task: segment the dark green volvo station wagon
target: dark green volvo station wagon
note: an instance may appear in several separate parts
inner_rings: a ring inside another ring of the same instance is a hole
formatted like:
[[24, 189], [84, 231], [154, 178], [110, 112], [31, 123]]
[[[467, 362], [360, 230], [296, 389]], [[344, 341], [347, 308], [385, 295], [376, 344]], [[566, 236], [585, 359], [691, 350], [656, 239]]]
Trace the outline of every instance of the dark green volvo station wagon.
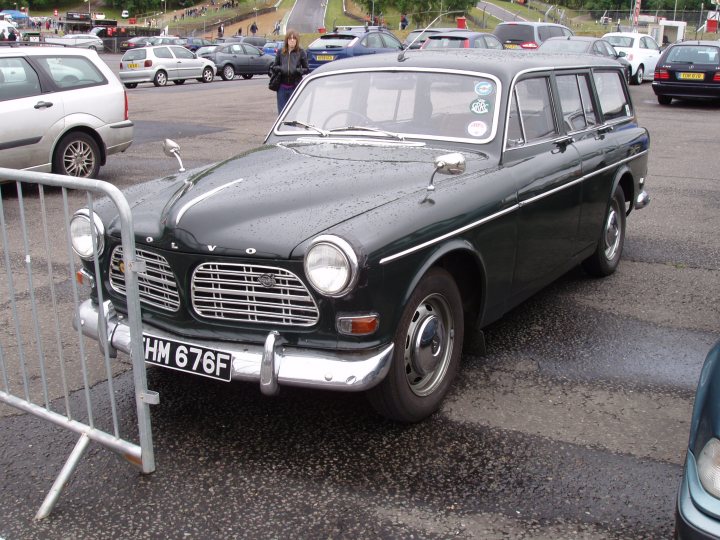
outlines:
[[[644, 187], [649, 149], [649, 133], [638, 124], [622, 70], [617, 62], [589, 56], [526, 54], [509, 51], [444, 50], [372, 55], [329, 63], [305, 78], [259, 148], [202, 170], [181, 173], [132, 188], [125, 193], [133, 210], [137, 260], [146, 262], [139, 279], [146, 362], [155, 363], [161, 350], [164, 366], [227, 381], [256, 381], [267, 395], [286, 385], [365, 393], [378, 412], [398, 421], [417, 422], [436, 411], [458, 371], [465, 330], [485, 326], [579, 263], [593, 276], [606, 276], [616, 271], [622, 254], [627, 216], [650, 202]], [[125, 277], [118, 221], [112, 206], [101, 202], [73, 216], [74, 246], [84, 261], [83, 273], [102, 286], [102, 298], [111, 309], [99, 311], [97, 295], [84, 302], [79, 313], [84, 334], [98, 338], [98, 311], [109, 314], [109, 340], [115, 350], [130, 351], [125, 317]], [[93, 231], [100, 235], [99, 276], [88, 248]], [[186, 362], [188, 346], [201, 352], [204, 362]]]

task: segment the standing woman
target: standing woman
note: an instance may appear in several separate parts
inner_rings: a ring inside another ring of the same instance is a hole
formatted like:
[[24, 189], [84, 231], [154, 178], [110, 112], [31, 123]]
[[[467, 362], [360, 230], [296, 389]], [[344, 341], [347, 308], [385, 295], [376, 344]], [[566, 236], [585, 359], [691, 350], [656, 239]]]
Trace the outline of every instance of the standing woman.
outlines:
[[278, 114], [280, 113], [289, 100], [293, 92], [300, 82], [304, 74], [308, 72], [308, 64], [306, 52], [300, 46], [300, 39], [298, 33], [294, 30], [288, 30], [284, 42], [282, 49], [276, 54], [275, 61], [272, 67], [273, 72], [281, 72], [281, 78], [280, 86], [277, 92], [277, 98]]

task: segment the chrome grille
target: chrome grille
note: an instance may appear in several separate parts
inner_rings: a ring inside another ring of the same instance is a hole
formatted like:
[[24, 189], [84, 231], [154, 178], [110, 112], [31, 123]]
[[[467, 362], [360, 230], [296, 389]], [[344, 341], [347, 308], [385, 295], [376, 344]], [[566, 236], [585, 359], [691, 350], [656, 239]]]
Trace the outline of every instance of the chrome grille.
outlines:
[[[141, 303], [172, 312], [178, 311], [180, 303], [176, 280], [166, 259], [160, 255], [141, 249], [136, 249], [136, 257], [138, 261], [145, 261], [146, 271], [138, 274], [139, 295]], [[123, 251], [122, 246], [117, 246], [113, 251], [110, 264], [110, 284], [115, 291], [124, 295], [126, 294], [125, 274], [120, 270], [123, 259]]]
[[203, 263], [197, 267], [192, 276], [191, 295], [193, 308], [200, 316], [223, 320], [281, 325], [311, 326], [317, 322], [320, 313], [314, 300], [300, 279], [293, 273], [281, 268], [248, 264], [220, 263]]

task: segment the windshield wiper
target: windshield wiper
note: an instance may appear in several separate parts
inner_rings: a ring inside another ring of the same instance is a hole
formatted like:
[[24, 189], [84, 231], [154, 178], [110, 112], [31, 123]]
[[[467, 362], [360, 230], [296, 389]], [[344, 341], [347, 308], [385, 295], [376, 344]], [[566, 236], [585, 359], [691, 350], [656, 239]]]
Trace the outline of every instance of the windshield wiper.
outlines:
[[287, 125], [293, 127], [301, 127], [307, 130], [311, 130], [316, 132], [320, 134], [321, 136], [326, 137], [329, 135], [329, 132], [313, 125], [309, 124], [299, 121], [283, 121], [282, 124]]
[[363, 126], [348, 126], [340, 128], [333, 128], [327, 133], [331, 133], [341, 131], [367, 131], [384, 135], [388, 137], [393, 138], [399, 140], [404, 140], [403, 136], [397, 133], [375, 128]]

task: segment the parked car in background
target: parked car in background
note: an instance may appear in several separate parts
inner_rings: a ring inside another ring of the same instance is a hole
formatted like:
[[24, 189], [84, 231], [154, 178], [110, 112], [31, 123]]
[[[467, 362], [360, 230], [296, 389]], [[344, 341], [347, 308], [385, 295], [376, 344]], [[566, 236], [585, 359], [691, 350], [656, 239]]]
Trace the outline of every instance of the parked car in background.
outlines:
[[540, 22], [512, 21], [514, 22], [504, 22], [497, 25], [493, 33], [503, 44], [505, 49], [537, 50], [544, 41], [552, 37], [567, 37], [575, 34], [569, 28], [563, 25], [554, 23]]
[[60, 37], [51, 36], [46, 37], [42, 40], [47, 43], [51, 43], [66, 46], [91, 49], [98, 51], [104, 51], [104, 43], [100, 38], [92, 34], [68, 34]]
[[185, 38], [181, 38], [183, 43], [182, 44], [184, 47], [193, 52], [195, 52], [201, 47], [212, 45], [213, 43], [212, 41], [202, 38], [190, 37]]
[[121, 14], [121, 18], [126, 19], [124, 18], [129, 18], [129, 11], [127, 10], [122, 10]]
[[493, 34], [480, 32], [464, 31], [456, 31], [448, 33], [438, 33], [428, 36], [421, 48], [426, 49], [470, 48], [491, 49], [503, 50], [503, 45]]
[[458, 31], [458, 28], [452, 27], [446, 28], [439, 27], [435, 28], [417, 29], [409, 32], [402, 44], [404, 48], [415, 49], [420, 49], [428, 36], [435, 34], [442, 33], [444, 34], [450, 32]]
[[243, 36], [240, 36], [236, 35], [234, 36], [228, 36], [220, 38], [215, 39], [214, 42], [216, 44], [235, 43], [238, 43], [243, 42]]
[[[73, 245], [83, 261], [81, 275], [102, 287], [102, 294], [84, 301], [77, 314], [78, 329], [91, 338], [108, 335], [110, 350], [130, 351], [122, 258], [145, 262], [148, 270], [138, 273], [146, 363], [220, 381], [255, 381], [264, 394], [274, 395], [282, 385], [365, 393], [379, 413], [398, 421], [417, 422], [436, 412], [458, 372], [465, 331], [485, 326], [579, 263], [596, 277], [612, 274], [620, 264], [628, 218], [649, 202], [645, 191], [650, 137], [638, 121], [621, 67], [614, 60], [587, 55], [554, 56], [508, 51], [450, 49], [364, 55], [326, 64], [304, 78], [258, 148], [200, 170], [176, 173], [125, 192], [132, 210], [136, 253], [123, 253], [116, 210], [108, 200], [79, 211], [72, 219]], [[91, 237], [93, 226], [102, 239], [96, 274]], [[110, 323], [107, 332], [99, 331], [98, 320]]]
[[96, 178], [101, 166], [105, 164], [108, 156], [125, 150], [132, 144], [134, 127], [129, 117], [125, 91], [115, 75], [96, 52], [85, 49], [57, 47], [1, 47], [0, 52], [0, 116], [3, 126], [0, 130], [0, 167], [55, 173], [81, 177]]
[[284, 44], [284, 41], [268, 41], [262, 48], [264, 53], [272, 56], [276, 56], [277, 54], [282, 48]]
[[169, 80], [178, 85], [182, 84], [189, 79], [195, 79], [201, 82], [208, 83], [213, 81], [216, 69], [212, 61], [205, 58], [199, 58], [193, 53], [179, 45], [171, 45], [167, 46], [149, 46], [127, 51], [123, 56], [120, 63], [119, 78], [127, 88], [135, 88], [139, 83], [152, 82], [156, 86], [165, 86]]
[[625, 53], [616, 51], [612, 45], [607, 41], [601, 38], [590, 37], [586, 36], [567, 36], [550, 38], [543, 42], [539, 49], [540, 51], [549, 53], [556, 52], [570, 52], [592, 54], [612, 58], [618, 61], [624, 68], [628, 83], [631, 77], [632, 69], [630, 62], [625, 57]]
[[242, 36], [242, 42], [248, 44], [252, 45], [261, 49], [268, 41], [266, 37], [262, 36], [255, 36], [250, 35], [250, 36]]
[[201, 47], [195, 52], [196, 56], [209, 59], [211, 54], [219, 47], [222, 46], [219, 44], [214, 44]]
[[309, 67], [311, 71], [326, 63], [345, 58], [383, 52], [398, 52], [403, 49], [402, 43], [393, 34], [383, 27], [375, 26], [347, 26], [338, 28], [332, 32], [322, 35], [311, 43], [306, 50], [307, 54]]
[[274, 61], [275, 57], [271, 55], [267, 55], [255, 46], [243, 43], [232, 43], [220, 45], [213, 50], [206, 53], [203, 51], [203, 57], [213, 62], [216, 67], [216, 74], [221, 76], [223, 80], [230, 80], [234, 79], [236, 75], [241, 75], [245, 79], [249, 79], [258, 74], [266, 75], [270, 73], [270, 67]]
[[177, 45], [184, 46], [184, 40], [176, 36], [155, 36], [150, 38], [150, 45]]
[[650, 35], [631, 32], [612, 32], [601, 36], [607, 41], [619, 52], [624, 52], [626, 58], [630, 63], [632, 68], [631, 83], [640, 85], [646, 79], [652, 80], [656, 64], [660, 56], [660, 49], [657, 43]]
[[701, 372], [694, 402], [690, 425], [690, 433], [683, 474], [676, 501], [675, 536], [678, 540], [716, 539], [720, 537], [720, 342], [717, 342], [708, 353]]
[[137, 36], [127, 40], [121, 41], [119, 47], [120, 51], [125, 51], [131, 49], [147, 46], [152, 44], [152, 36]]
[[652, 87], [658, 101], [662, 105], [669, 105], [673, 98], [686, 99], [720, 99], [720, 41], [689, 41], [674, 44], [668, 47], [662, 54], [656, 65]]

